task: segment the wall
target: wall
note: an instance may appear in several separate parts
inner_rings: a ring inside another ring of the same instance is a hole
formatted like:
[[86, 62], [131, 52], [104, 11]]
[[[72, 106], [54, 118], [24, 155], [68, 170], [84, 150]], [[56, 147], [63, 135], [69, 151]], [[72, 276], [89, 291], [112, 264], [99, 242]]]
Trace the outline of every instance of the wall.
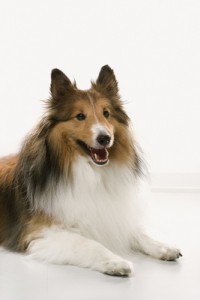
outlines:
[[121, 95], [126, 102], [126, 107], [132, 118], [137, 138], [143, 149], [151, 173], [188, 174], [192, 173], [199, 177], [200, 171], [200, 144], [199, 140], [200, 114], [200, 0], [154, 0], [150, 1], [116, 0], [104, 0], [100, 1], [88, 0], [27, 1], [23, 0], [13, 1], [1, 1], [0, 8], [0, 78], [1, 82], [0, 87], [0, 156], [17, 150], [23, 137], [38, 119], [43, 110], [40, 100], [45, 99], [49, 96], [50, 70], [55, 67], [61, 68], [71, 79], [75, 78], [80, 88], [89, 88], [91, 78], [95, 79], [102, 65], [108, 64], [114, 68], [119, 82]]

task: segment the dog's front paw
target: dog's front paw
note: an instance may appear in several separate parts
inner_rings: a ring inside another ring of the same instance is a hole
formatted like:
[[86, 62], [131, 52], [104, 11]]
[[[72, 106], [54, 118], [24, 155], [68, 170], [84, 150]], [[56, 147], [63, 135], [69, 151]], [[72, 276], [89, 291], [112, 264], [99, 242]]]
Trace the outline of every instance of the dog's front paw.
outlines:
[[119, 257], [115, 257], [117, 258], [112, 258], [106, 261], [102, 264], [101, 271], [106, 274], [108, 275], [117, 276], [127, 277], [132, 275], [133, 273], [133, 267], [132, 263]]
[[181, 251], [180, 250], [176, 248], [172, 248], [165, 246], [160, 249], [159, 259], [160, 258], [161, 260], [172, 261], [173, 261], [181, 257], [182, 257]]

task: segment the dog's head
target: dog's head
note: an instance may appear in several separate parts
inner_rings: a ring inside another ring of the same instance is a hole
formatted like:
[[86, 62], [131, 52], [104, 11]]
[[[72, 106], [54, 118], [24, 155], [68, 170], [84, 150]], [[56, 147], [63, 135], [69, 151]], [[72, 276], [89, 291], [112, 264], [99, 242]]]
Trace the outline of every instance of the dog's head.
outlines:
[[92, 82], [91, 89], [83, 91], [77, 88], [76, 84], [71, 82], [67, 76], [61, 71], [57, 69], [52, 70], [51, 77], [51, 98], [48, 104], [49, 108], [49, 117], [56, 122], [51, 131], [49, 136], [49, 140], [53, 145], [54, 149], [62, 154], [61, 156], [70, 155], [73, 157], [79, 154], [84, 156], [97, 165], [106, 165], [110, 159], [116, 159], [121, 160], [125, 159], [126, 153], [126, 149], [130, 154], [131, 148], [129, 141], [128, 127], [129, 119], [123, 108], [118, 92], [118, 84], [113, 71], [108, 65], [102, 67], [96, 81]]

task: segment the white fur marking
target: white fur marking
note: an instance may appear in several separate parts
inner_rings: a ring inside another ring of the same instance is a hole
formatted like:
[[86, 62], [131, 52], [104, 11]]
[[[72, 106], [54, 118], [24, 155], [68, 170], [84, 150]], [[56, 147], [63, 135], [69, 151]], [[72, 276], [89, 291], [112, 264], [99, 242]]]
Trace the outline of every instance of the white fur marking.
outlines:
[[128, 168], [111, 163], [101, 168], [91, 163], [85, 158], [80, 156], [77, 161], [73, 166], [72, 173], [73, 179], [71, 184], [66, 185], [65, 182], [60, 182], [57, 187], [51, 186], [42, 196], [38, 196], [36, 209], [41, 209], [49, 215], [65, 224], [69, 227], [77, 227], [82, 234], [87, 237], [98, 241], [111, 250], [119, 253], [123, 253], [129, 250], [130, 240], [134, 231], [139, 223], [140, 217], [139, 209], [136, 198], [136, 193], [134, 188], [135, 184], [135, 179], [131, 172]]
[[99, 121], [95, 111], [94, 102], [92, 98], [88, 95], [90, 103], [92, 107], [94, 116], [97, 124], [99, 123]]
[[111, 147], [113, 145], [114, 139], [114, 134], [110, 132], [106, 126], [101, 124], [99, 121], [97, 116], [96, 113], [93, 99], [89, 96], [90, 103], [92, 107], [94, 116], [96, 121], [95, 125], [94, 123], [91, 129], [93, 136], [93, 145], [91, 145], [95, 148], [98, 148], [99, 146], [97, 142], [97, 137], [101, 134], [105, 135], [109, 135], [111, 138], [111, 140], [108, 146], [109, 147]]

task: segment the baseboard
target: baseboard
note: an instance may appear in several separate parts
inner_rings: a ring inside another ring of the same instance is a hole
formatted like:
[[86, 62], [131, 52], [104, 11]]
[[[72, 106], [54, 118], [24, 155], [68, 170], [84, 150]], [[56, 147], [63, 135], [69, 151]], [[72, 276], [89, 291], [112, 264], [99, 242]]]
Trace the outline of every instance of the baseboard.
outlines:
[[200, 173], [151, 173], [150, 176], [150, 187], [152, 191], [157, 192], [161, 192], [159, 191], [166, 192], [187, 192], [200, 193]]

